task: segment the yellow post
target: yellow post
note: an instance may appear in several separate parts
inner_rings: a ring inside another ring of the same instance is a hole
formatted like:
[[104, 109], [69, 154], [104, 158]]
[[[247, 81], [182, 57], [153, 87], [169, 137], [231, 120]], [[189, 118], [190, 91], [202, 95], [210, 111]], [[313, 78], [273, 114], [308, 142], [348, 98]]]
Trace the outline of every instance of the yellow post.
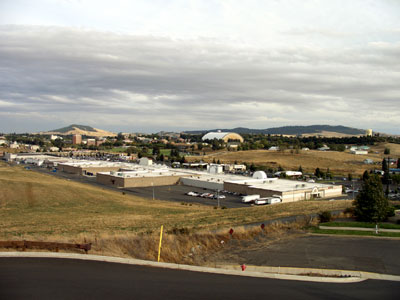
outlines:
[[163, 226], [162, 224], [160, 234], [159, 248], [158, 253], [158, 263], [160, 260], [161, 248], [162, 242]]

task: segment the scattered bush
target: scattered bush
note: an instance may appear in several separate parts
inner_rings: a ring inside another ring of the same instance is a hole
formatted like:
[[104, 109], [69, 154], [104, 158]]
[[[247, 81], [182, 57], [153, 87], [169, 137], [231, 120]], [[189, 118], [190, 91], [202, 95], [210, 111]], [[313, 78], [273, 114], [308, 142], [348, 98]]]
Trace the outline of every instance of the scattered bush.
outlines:
[[181, 234], [189, 234], [189, 229], [187, 228], [179, 228], [175, 227], [170, 230], [166, 232], [170, 234], [176, 234], [174, 235]]
[[387, 217], [391, 217], [395, 216], [395, 207], [393, 206], [389, 206], [387, 212]]
[[319, 214], [319, 217], [321, 223], [322, 223], [331, 221], [332, 217], [332, 216], [330, 211], [324, 211]]
[[345, 213], [343, 214], [349, 214], [354, 215], [354, 207], [350, 207], [346, 208], [343, 212]]

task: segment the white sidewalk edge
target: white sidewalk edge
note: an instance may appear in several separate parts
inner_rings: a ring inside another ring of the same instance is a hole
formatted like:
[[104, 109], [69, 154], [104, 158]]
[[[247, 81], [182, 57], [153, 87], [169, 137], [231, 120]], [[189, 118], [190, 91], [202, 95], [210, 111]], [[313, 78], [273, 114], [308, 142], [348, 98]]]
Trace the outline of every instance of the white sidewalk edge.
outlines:
[[[358, 278], [367, 279], [383, 280], [394, 281], [400, 281], [400, 276], [396, 275], [383, 274], [363, 271], [344, 270], [328, 269], [305, 268], [293, 267], [281, 267], [263, 266], [259, 266], [247, 265], [246, 270], [266, 273], [285, 274], [295, 275], [308, 274], [314, 274], [310, 276], [315, 276], [319, 274], [326, 276], [337, 276]], [[226, 269], [240, 270], [240, 266], [236, 265], [220, 264], [216, 266], [218, 267]]]

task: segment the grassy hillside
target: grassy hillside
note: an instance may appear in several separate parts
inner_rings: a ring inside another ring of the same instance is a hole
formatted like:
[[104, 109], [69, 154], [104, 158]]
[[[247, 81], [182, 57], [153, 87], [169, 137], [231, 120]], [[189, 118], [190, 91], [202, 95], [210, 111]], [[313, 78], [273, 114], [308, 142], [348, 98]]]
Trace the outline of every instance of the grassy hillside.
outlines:
[[72, 125], [65, 127], [53, 130], [50, 131], [52, 132], [67, 133], [67, 132], [75, 130], [75, 128], [77, 128], [84, 131], [95, 132], [97, 131], [92, 127], [90, 126], [82, 125], [72, 124]]
[[26, 170], [19, 166], [10, 167], [1, 161], [0, 166], [0, 239], [31, 238], [37, 239], [56, 240], [67, 238], [74, 240], [82, 236], [93, 238], [102, 235], [114, 235], [157, 231], [162, 223], [167, 230], [185, 227], [191, 228], [195, 231], [225, 227], [254, 222], [285, 216], [301, 214], [309, 212], [318, 212], [325, 209], [338, 209], [350, 206], [350, 201], [311, 201], [260, 207], [218, 210], [208, 206], [196, 205], [191, 206], [168, 202], [148, 200], [92, 186], [65, 180], [48, 175]]
[[301, 151], [297, 154], [289, 151], [280, 152], [264, 150], [241, 151], [235, 152], [217, 152], [203, 156], [185, 157], [189, 161], [193, 161], [201, 159], [206, 162], [211, 162], [215, 159], [221, 161], [221, 163], [245, 162], [267, 167], [276, 168], [280, 165], [287, 170], [297, 170], [300, 165], [307, 172], [314, 172], [315, 168], [320, 167], [323, 171], [328, 168], [335, 174], [344, 174], [352, 173], [361, 175], [365, 170], [374, 169], [381, 169], [380, 165], [371, 165], [363, 164], [363, 161], [368, 158], [380, 163], [384, 157], [383, 152], [385, 148], [391, 149], [391, 157], [400, 157], [400, 145], [387, 143], [372, 147], [369, 155], [355, 155], [348, 152], [344, 152], [328, 151], [326, 152], [314, 150], [306, 151]]
[[[337, 135], [361, 135], [365, 134], [365, 130], [343, 126], [319, 125], [311, 125], [309, 126], [289, 126], [277, 127], [265, 129], [253, 129], [240, 127], [231, 129], [219, 129], [224, 132], [235, 132], [241, 134], [275, 134], [289, 135], [320, 134], [335, 133]], [[200, 134], [205, 133], [211, 131], [217, 131], [218, 129], [213, 130], [207, 130], [187, 131], [187, 133], [194, 134]]]

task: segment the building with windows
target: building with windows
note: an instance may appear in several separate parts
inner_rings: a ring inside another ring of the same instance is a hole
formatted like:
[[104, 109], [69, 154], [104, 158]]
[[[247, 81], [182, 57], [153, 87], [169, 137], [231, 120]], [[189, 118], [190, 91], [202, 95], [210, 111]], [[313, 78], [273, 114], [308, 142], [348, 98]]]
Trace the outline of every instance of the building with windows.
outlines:
[[78, 134], [74, 134], [72, 137], [72, 144], [77, 145], [77, 144], [81, 144], [82, 142], [82, 136]]

